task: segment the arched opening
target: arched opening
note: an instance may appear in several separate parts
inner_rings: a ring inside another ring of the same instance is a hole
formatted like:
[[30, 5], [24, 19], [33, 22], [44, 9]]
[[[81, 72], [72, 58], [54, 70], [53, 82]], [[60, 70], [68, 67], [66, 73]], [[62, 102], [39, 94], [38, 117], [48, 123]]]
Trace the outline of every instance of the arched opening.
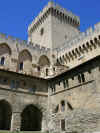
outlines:
[[9, 44], [3, 43], [1, 44], [0, 45], [0, 56], [7, 54], [11, 55], [11, 50], [9, 46], [7, 45]]
[[97, 45], [98, 41], [96, 37], [95, 36], [94, 41]]
[[3, 44], [0, 44], [0, 65], [2, 65], [2, 66], [6, 64], [9, 64], [10, 59], [9, 58], [11, 54], [11, 50], [9, 46], [5, 43], [1, 43]]
[[21, 131], [40, 131], [41, 129], [42, 114], [40, 110], [36, 107], [34, 105], [30, 105], [26, 107], [23, 111], [21, 115]]
[[50, 66], [50, 62], [47, 56], [43, 55], [39, 58], [39, 60], [38, 64], [41, 66]]
[[5, 100], [1, 100], [0, 103], [0, 130], [10, 130], [11, 125], [11, 121], [12, 111], [10, 104], [6, 101]]
[[32, 61], [32, 56], [29, 51], [25, 49], [26, 50], [24, 50], [19, 53], [18, 62], [18, 70], [21, 71], [24, 69], [24, 70], [28, 70], [26, 69], [30, 70], [31, 69]]

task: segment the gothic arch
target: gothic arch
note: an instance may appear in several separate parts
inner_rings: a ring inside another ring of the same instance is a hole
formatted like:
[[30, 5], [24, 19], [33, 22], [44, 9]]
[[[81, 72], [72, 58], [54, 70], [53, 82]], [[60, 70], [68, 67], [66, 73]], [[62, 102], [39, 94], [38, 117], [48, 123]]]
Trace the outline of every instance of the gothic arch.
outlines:
[[50, 66], [50, 61], [47, 56], [43, 55], [41, 56], [40, 57], [38, 63], [40, 66], [47, 66], [45, 65]]
[[21, 51], [20, 52], [18, 58], [18, 70], [23, 69], [23, 67], [26, 69], [30, 69], [28, 68], [27, 67], [27, 66], [31, 66], [32, 62], [32, 56], [30, 52], [26, 49], [25, 49]]
[[20, 60], [25, 60], [30, 59], [28, 60], [32, 61], [32, 56], [30, 52], [26, 49], [25, 49], [21, 51], [20, 52], [18, 58]]
[[0, 130], [10, 130], [11, 124], [12, 110], [11, 105], [5, 100], [0, 100]]
[[9, 53], [7, 54], [11, 55], [12, 51], [8, 44], [6, 43], [0, 43], [0, 57], [2, 54]]
[[[6, 64], [6, 65], [11, 63], [9, 63], [10, 61], [10, 57], [12, 53], [11, 48], [7, 45], [9, 44], [3, 43], [1, 43], [0, 46], [0, 65], [2, 65]], [[2, 60], [3, 58], [3, 62], [2, 64]]]
[[23, 109], [23, 110], [21, 114], [21, 126], [20, 130], [23, 131], [40, 131], [41, 129], [42, 115], [42, 114], [41, 110], [32, 104], [28, 105]]

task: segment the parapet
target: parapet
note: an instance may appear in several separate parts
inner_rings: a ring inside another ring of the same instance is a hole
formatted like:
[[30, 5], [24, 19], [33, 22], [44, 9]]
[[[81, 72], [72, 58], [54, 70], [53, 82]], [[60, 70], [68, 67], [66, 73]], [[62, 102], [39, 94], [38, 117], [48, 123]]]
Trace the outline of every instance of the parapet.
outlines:
[[28, 41], [19, 39], [20, 38], [16, 38], [12, 36], [11, 36], [1, 33], [0, 34], [0, 41], [12, 43], [14, 43], [21, 46], [28, 48], [32, 49], [31, 50], [41, 53], [39, 52], [43, 53], [47, 53], [47, 52], [51, 50], [48, 48], [42, 47], [38, 44], [32, 43], [31, 42], [29, 43]]
[[100, 22], [96, 24], [95, 24], [93, 28], [91, 27], [86, 30], [86, 32], [79, 32], [81, 33], [73, 38], [70, 38], [72, 39], [68, 41], [61, 45], [63, 47], [56, 49], [53, 50], [59, 52], [59, 55], [65, 52], [66, 50], [66, 52], [69, 51], [74, 48], [81, 44], [80, 42], [84, 42], [82, 41], [89, 37], [91, 39], [95, 33], [100, 33]]
[[49, 14], [55, 15], [55, 17], [57, 17], [61, 18], [64, 22], [74, 25], [75, 27], [79, 27], [80, 25], [80, 21], [79, 17], [75, 15], [71, 12], [67, 10], [66, 9], [61, 7], [57, 4], [53, 3], [55, 2], [50, 1], [46, 7], [44, 7], [44, 8], [40, 13], [30, 25], [29, 24], [28, 31], [30, 35], [44, 20], [45, 19], [46, 19]]

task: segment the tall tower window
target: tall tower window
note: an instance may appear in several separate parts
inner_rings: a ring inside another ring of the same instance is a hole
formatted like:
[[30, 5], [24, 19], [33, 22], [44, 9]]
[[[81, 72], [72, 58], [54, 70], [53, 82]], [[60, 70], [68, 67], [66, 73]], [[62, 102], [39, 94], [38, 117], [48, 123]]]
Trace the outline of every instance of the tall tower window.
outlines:
[[44, 28], [41, 28], [40, 33], [41, 37], [44, 33]]
[[3, 65], [4, 65], [5, 59], [6, 58], [2, 57], [1, 60], [0, 64]]

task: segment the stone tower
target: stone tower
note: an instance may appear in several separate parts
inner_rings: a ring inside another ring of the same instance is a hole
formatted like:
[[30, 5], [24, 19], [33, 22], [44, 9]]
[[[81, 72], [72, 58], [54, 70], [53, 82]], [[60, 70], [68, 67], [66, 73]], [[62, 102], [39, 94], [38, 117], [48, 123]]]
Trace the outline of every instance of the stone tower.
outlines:
[[28, 29], [28, 41], [32, 43], [34, 43], [40, 45], [40, 47], [44, 47], [54, 49], [54, 48], [58, 48], [65, 42], [70, 40], [74, 37], [76, 37], [79, 33], [80, 20], [79, 17], [78, 17], [74, 15], [70, 12], [63, 8], [62, 8], [58, 5], [52, 2], [49, 2], [48, 4], [36, 18], [29, 26]]

